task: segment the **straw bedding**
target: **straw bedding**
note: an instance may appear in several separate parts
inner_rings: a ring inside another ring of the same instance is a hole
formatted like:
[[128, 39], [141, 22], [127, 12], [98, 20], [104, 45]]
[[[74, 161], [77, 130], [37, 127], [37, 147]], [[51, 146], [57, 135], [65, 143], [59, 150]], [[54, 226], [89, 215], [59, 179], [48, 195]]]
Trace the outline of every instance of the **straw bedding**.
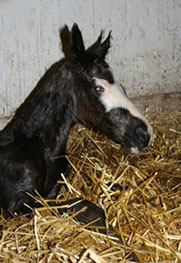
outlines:
[[24, 262], [48, 262], [55, 263], [59, 262], [74, 263], [108, 263], [126, 262], [125, 255], [133, 250], [137, 252], [141, 262], [181, 262], [181, 133], [181, 112], [173, 113], [156, 113], [149, 118], [153, 126], [155, 136], [153, 144], [147, 151], [136, 156], [125, 153], [123, 149], [105, 137], [88, 130], [81, 126], [76, 126], [71, 133], [68, 144], [68, 159], [71, 167], [69, 176], [64, 181], [60, 181], [61, 191], [58, 198], [64, 200], [81, 196], [102, 207], [106, 213], [107, 221], [123, 239], [123, 245], [115, 243], [114, 238], [92, 231], [74, 220], [70, 212], [59, 216], [55, 207], [50, 208], [45, 201], [37, 194], [37, 199], [45, 205], [41, 208], [32, 211], [32, 215], [16, 215], [12, 218], [7, 220], [0, 218], [0, 262], [11, 262], [15, 263]]

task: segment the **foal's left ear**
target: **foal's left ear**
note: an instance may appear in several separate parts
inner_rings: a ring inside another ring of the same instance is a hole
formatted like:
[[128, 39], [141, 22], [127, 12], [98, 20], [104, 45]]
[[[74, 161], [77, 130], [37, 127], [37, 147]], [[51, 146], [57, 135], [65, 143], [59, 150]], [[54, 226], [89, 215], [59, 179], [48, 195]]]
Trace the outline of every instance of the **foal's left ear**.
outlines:
[[99, 45], [97, 49], [94, 50], [93, 54], [97, 57], [102, 59], [106, 59], [105, 58], [110, 47], [111, 31], [110, 31], [108, 36], [103, 43]]
[[77, 24], [75, 23], [72, 28], [71, 33], [71, 44], [72, 50], [75, 55], [79, 57], [83, 55], [85, 52], [85, 48], [83, 40], [82, 35]]

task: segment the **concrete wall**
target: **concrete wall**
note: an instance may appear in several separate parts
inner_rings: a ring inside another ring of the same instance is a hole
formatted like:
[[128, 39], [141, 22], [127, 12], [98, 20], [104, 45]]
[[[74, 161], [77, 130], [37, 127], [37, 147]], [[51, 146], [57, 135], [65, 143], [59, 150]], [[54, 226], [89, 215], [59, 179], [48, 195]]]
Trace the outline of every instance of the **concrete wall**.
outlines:
[[62, 56], [58, 29], [66, 24], [71, 27], [74, 22], [78, 23], [83, 33], [86, 45], [91, 44], [97, 37], [101, 29], [105, 29], [105, 34], [112, 30], [113, 39], [112, 42], [112, 48], [108, 56], [108, 60], [117, 73], [126, 89], [128, 94], [132, 97], [143, 95], [154, 95], [181, 91], [181, 0], [175, 0], [95, 0], [0, 0], [0, 116], [10, 116], [14, 111], [34, 87], [36, 83], [48, 67]]

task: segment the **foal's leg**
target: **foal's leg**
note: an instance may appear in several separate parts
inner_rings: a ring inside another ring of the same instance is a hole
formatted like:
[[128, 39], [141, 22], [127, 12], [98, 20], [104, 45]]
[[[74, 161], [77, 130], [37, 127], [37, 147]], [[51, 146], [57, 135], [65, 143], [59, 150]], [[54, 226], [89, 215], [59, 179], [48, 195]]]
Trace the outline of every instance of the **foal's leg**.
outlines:
[[67, 159], [65, 157], [61, 157], [54, 160], [50, 160], [47, 165], [48, 167], [47, 171], [45, 184], [44, 188], [44, 192], [43, 196], [48, 199], [55, 199], [60, 189], [60, 184], [57, 182], [63, 180], [61, 174], [63, 174], [65, 178], [66, 177], [69, 171]]
[[[80, 222], [84, 223], [85, 224], [89, 224], [90, 227], [95, 227], [92, 229], [97, 229], [100, 233], [105, 234], [107, 234], [117, 238], [116, 242], [120, 244], [123, 244], [121, 237], [115, 233], [111, 227], [109, 227], [106, 232], [106, 228], [105, 219], [106, 219], [105, 214], [102, 208], [99, 207], [87, 200], [78, 198], [76, 198], [61, 203], [59, 208], [58, 210], [60, 214], [64, 212], [70, 211], [74, 211], [76, 214], [75, 218]], [[134, 261], [135, 262], [140, 262], [137, 256], [133, 251], [129, 256], [129, 259]]]
[[35, 189], [42, 195], [43, 191], [45, 169], [43, 168], [43, 164], [40, 159], [34, 158], [34, 154], [30, 153], [32, 152], [26, 150], [30, 148], [24, 143], [14, 142], [0, 147], [0, 207], [3, 211], [4, 216], [7, 217], [12, 214], [10, 213], [19, 212], [25, 213], [29, 210], [25, 207], [25, 203], [31, 206], [34, 206], [34, 202], [33, 198], [28, 195], [27, 192], [33, 194]]

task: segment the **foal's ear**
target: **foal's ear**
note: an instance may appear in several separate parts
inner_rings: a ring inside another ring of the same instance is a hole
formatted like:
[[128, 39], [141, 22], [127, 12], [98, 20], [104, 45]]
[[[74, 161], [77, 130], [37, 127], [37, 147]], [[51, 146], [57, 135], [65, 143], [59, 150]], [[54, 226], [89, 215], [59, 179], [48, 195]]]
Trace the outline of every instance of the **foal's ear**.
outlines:
[[97, 42], [95, 42], [85, 51], [88, 51], [90, 53], [94, 53], [94, 49], [95, 51], [101, 44], [103, 33], [103, 32], [102, 30], [99, 36], [96, 41]]
[[111, 31], [110, 31], [107, 38], [106, 38], [104, 42], [97, 47], [98, 48], [93, 51], [95, 52], [93, 52], [96, 57], [103, 59], [105, 59], [105, 58], [110, 47]]
[[77, 24], [75, 23], [72, 28], [71, 33], [71, 44], [72, 50], [75, 55], [79, 57], [81, 56], [85, 53], [85, 49], [83, 40], [82, 35], [79, 29]]
[[72, 55], [71, 40], [70, 33], [69, 29], [67, 25], [63, 25], [65, 26], [59, 30], [60, 37], [62, 44], [62, 50], [64, 54], [65, 58], [70, 58]]

